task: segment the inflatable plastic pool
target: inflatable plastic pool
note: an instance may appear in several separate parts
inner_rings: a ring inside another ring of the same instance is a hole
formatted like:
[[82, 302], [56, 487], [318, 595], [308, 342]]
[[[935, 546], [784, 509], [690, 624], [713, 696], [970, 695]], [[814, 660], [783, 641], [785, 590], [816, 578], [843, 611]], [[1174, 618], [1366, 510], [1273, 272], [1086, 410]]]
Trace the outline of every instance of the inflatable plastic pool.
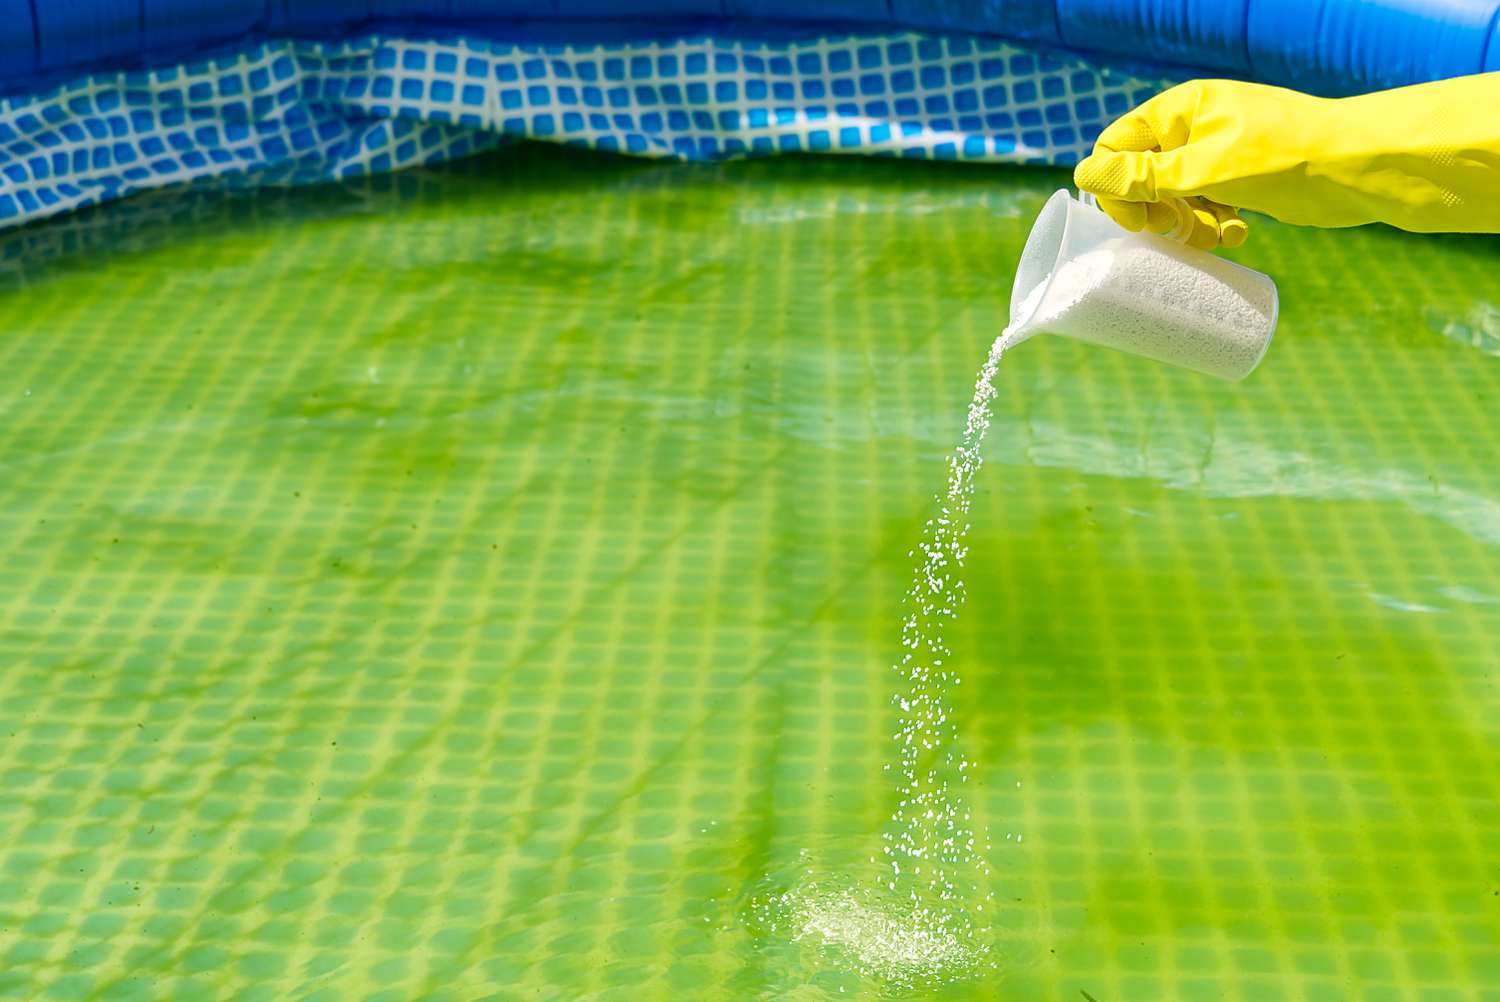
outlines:
[[[508, 5], [7, 4], [0, 25], [0, 209], [13, 225], [0, 249], [0, 998], [811, 999], [888, 996], [890, 985], [820, 938], [758, 928], [747, 905], [811, 867], [854, 873], [890, 814], [891, 669], [910, 548], [962, 419], [975, 368], [1009, 312], [1005, 294], [1030, 221], [1099, 124], [1167, 80], [1208, 70], [1343, 92], [1494, 66], [1494, 3], [1173, 4], [893, 2], [861, 20], [864, 3], [634, 5], [628, 24], [609, 3]], [[1500, 688], [1500, 478], [1492, 420], [1500, 393], [1500, 245], [1495, 238], [1298, 230], [1260, 219], [1238, 259], [1277, 278], [1283, 303], [1277, 344], [1256, 376], [1236, 387], [1054, 338], [1006, 357], [974, 520], [967, 615], [957, 633], [960, 727], [980, 770], [971, 801], [994, 835], [995, 967], [933, 988], [928, 997], [1033, 1000], [1489, 1000], [1500, 981]], [[740, 158], [787, 150], [897, 155]]]

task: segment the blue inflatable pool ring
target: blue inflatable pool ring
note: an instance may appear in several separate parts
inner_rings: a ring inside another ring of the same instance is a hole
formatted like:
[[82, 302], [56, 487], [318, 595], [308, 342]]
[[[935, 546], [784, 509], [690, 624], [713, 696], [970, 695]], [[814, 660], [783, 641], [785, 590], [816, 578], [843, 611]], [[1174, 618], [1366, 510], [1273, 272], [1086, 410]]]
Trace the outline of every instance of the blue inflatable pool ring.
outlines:
[[1500, 0], [1237, 0], [802, 0], [552, 0], [543, 4], [511, 0], [77, 0], [67, 3], [0, 0], [0, 223], [20, 223], [152, 187], [209, 180], [256, 184], [318, 181], [448, 159], [517, 138], [541, 139], [646, 156], [701, 160], [784, 152], [839, 152], [927, 158], [1071, 164], [1110, 119], [1169, 84], [1196, 75], [1236, 76], [1335, 96], [1500, 68]]

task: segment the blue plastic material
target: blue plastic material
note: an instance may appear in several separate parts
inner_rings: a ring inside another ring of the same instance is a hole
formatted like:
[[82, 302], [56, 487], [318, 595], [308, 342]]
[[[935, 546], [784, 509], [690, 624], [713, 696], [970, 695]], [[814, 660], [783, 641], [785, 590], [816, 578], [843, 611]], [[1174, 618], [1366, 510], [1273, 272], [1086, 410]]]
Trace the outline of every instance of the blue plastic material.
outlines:
[[1132, 39], [1144, 46], [1132, 54], [1173, 64], [1248, 76], [1252, 69], [1246, 51], [1246, 0], [1218, 0], [1214, 2], [1194, 2], [1190, 0], [1057, 0], [1058, 16], [1063, 41], [1068, 47], [1084, 51], [1117, 52]]
[[[646, 17], [723, 16], [723, 4], [718, 0], [641, 0], [631, 6], [631, 16], [637, 18]], [[622, 4], [617, 0], [554, 0], [557, 14], [562, 17], [604, 18], [621, 16]], [[482, 0], [470, 0], [470, 7], [492, 6]]]
[[[140, 59], [144, 55], [139, 0], [123, 3], [116, 0], [39, 0], [32, 5], [37, 20], [35, 40], [38, 50], [36, 62], [40, 70], [61, 70], [76, 67], [119, 64]], [[0, 25], [0, 32], [10, 33], [11, 25]]]
[[1053, 0], [890, 0], [894, 22], [910, 27], [968, 32], [976, 31], [991, 32], [1020, 40], [1061, 44], [1057, 8]]
[[1064, 46], [1080, 52], [1176, 67], [1195, 73], [1239, 75], [1325, 94], [1347, 94], [1500, 68], [1500, 0], [0, 0], [0, 86], [9, 94], [26, 94], [40, 78], [178, 61], [184, 50], [288, 36], [339, 39], [386, 21], [441, 31], [523, 19], [554, 34], [580, 18], [591, 22], [576, 28], [597, 39], [612, 23], [639, 36], [643, 23], [661, 30], [719, 24], [728, 32], [837, 23], [845, 28], [937, 30]]
[[886, 0], [802, 0], [794, 4], [787, 0], [724, 0], [724, 9], [727, 16], [770, 19], [819, 20], [866, 23], [883, 27], [891, 23], [890, 9]]
[[1385, 0], [1357, 3], [1346, 0], [1251, 0], [1247, 42], [1254, 76], [1299, 89], [1330, 95], [1344, 95], [1481, 72], [1485, 65], [1485, 52], [1500, 0]]
[[337, 31], [350, 28], [370, 18], [370, 0], [275, 0], [271, 0], [273, 30], [297, 32]]
[[36, 72], [36, 46], [34, 40], [35, 24], [30, 0], [0, 0], [0, 79], [22, 79]]
[[205, 41], [245, 37], [267, 22], [267, 5], [264, 0], [139, 0], [146, 51], [159, 51], [201, 44]]

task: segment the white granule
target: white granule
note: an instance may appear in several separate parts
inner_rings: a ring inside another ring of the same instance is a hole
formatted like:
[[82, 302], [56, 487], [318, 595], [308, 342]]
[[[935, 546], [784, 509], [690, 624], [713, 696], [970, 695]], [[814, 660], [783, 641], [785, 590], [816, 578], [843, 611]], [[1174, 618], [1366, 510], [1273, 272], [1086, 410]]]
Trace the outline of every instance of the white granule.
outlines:
[[[895, 732], [897, 807], [882, 833], [886, 872], [877, 878], [884, 892], [909, 903], [897, 954], [916, 953], [923, 959], [909, 966], [911, 980], [936, 983], [988, 961], [989, 931], [983, 905], [991, 900], [988, 834], [975, 826], [961, 788], [973, 776], [974, 761], [961, 750], [951, 691], [962, 679], [948, 667], [954, 653], [943, 636], [957, 618], [967, 596], [962, 572], [967, 553], [968, 520], [995, 393], [994, 382], [1000, 358], [1012, 341], [1009, 329], [995, 340], [978, 374], [960, 440], [948, 462], [948, 481], [936, 497], [937, 513], [925, 523], [920, 541], [910, 554], [915, 560], [913, 579], [903, 606], [897, 688], [892, 701], [900, 711]], [[892, 929], [884, 929], [877, 941], [892, 944]]]
[[968, 520], [995, 394], [994, 381], [1001, 356], [1014, 339], [1009, 329], [994, 342], [978, 374], [960, 440], [948, 461], [947, 481], [914, 549], [913, 579], [903, 604], [896, 688], [891, 700], [898, 710], [893, 761], [886, 766], [896, 783], [896, 807], [882, 832], [882, 859], [869, 882], [832, 886], [818, 876], [781, 894], [758, 899], [752, 910], [757, 922], [771, 932], [790, 931], [792, 938], [839, 950], [844, 961], [900, 990], [929, 988], [971, 976], [979, 968], [991, 965], [991, 867], [987, 857], [992, 847], [987, 830], [976, 824], [962, 791], [976, 773], [976, 763], [960, 746], [951, 691], [962, 679], [949, 667], [953, 654], [943, 634], [957, 619], [966, 596], [962, 572], [967, 553]]
[[899, 908], [882, 907], [882, 903], [848, 888], [830, 891], [809, 888], [788, 894], [782, 899], [794, 939], [811, 938], [822, 944], [842, 948], [864, 971], [878, 976], [895, 987], [921, 987], [950, 982], [973, 970], [983, 954], [928, 915]]
[[1052, 278], [1050, 271], [1045, 277], [1024, 296], [1018, 309], [1015, 314], [1016, 320], [1025, 321], [1036, 310], [1048, 289], [1048, 285]]
[[1017, 317], [1023, 318], [1039, 307], [1027, 326], [1231, 379], [1246, 375], [1261, 355], [1274, 308], [1273, 290], [1251, 273], [1213, 255], [1189, 257], [1184, 249], [1166, 242], [1139, 243], [1125, 240], [1109, 242], [1066, 262], [1026, 296]]

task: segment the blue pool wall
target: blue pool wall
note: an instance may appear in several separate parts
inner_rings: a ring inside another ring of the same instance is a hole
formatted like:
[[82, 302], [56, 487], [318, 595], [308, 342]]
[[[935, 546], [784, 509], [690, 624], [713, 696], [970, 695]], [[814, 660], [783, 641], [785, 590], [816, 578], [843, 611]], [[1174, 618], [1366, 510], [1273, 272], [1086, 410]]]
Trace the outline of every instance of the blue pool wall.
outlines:
[[1335, 96], [1500, 68], [1496, 0], [808, 0], [295, 0], [0, 0], [0, 228], [12, 227], [159, 187], [320, 183], [446, 161], [517, 140], [537, 140], [654, 158], [705, 161], [805, 152], [1065, 166], [1078, 162], [1108, 121], [1176, 82], [1204, 74], [1254, 79]]
[[52, 80], [93, 72], [173, 63], [205, 49], [291, 36], [335, 39], [386, 27], [485, 34], [502, 24], [507, 32], [584, 21], [624, 31], [701, 31], [753, 22], [843, 30], [884, 31], [899, 29], [983, 34], [1083, 53], [1153, 62], [1206, 74], [1233, 75], [1334, 96], [1500, 69], [1500, 0], [549, 0], [540, 3], [521, 0], [0, 0], [0, 77], [8, 94], [25, 93]]

